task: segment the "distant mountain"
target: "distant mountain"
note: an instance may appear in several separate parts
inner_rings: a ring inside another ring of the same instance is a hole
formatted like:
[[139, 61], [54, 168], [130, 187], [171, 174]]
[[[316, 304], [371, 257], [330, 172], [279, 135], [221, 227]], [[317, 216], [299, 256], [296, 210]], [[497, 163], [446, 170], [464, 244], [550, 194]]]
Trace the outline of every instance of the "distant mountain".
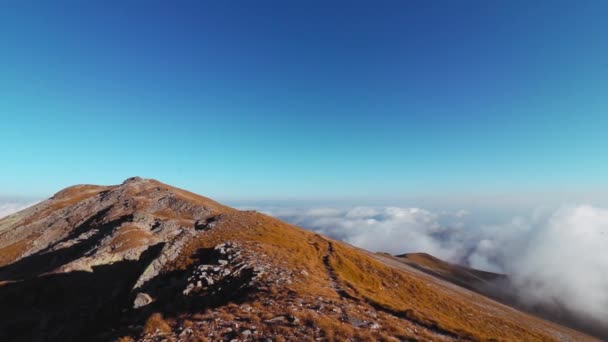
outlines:
[[423, 254], [396, 257], [371, 253], [294, 226], [253, 211], [240, 211], [220, 204], [210, 199], [156, 181], [134, 177], [117, 186], [78, 185], [62, 190], [50, 199], [0, 220], [0, 341], [178, 340], [182, 341], [255, 340], [403, 341], [502, 340], [530, 341], [545, 340], [593, 341], [592, 337], [506, 306], [468, 289], [473, 282], [491, 282], [500, 275], [460, 268]]
[[459, 265], [446, 262], [429, 254], [423, 253], [409, 253], [395, 256], [396, 259], [422, 271], [474, 291], [483, 293], [487, 293], [489, 288], [495, 287], [498, 284], [509, 281], [506, 275], [473, 269]]
[[510, 278], [506, 275], [493, 273], [474, 269], [446, 262], [430, 255], [423, 253], [414, 253], [392, 256], [381, 253], [383, 256], [392, 258], [433, 276], [494, 299], [504, 304], [529, 312], [547, 319], [588, 333], [604, 339], [608, 338], [608, 327], [592, 318], [569, 311], [556, 299], [553, 305], [546, 304], [537, 304], [531, 305], [519, 295], [517, 286], [513, 285]]

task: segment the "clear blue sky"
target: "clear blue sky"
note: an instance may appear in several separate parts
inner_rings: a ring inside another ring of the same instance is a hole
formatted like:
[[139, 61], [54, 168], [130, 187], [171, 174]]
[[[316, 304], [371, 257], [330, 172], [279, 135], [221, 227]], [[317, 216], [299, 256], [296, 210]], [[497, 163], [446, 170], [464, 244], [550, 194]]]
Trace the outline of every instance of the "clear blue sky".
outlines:
[[0, 8], [0, 195], [45, 196], [74, 183], [115, 184], [132, 175], [154, 178], [211, 196], [236, 198], [397, 197], [406, 194], [599, 189], [608, 185], [608, 1], [141, 1], [3, 1]]

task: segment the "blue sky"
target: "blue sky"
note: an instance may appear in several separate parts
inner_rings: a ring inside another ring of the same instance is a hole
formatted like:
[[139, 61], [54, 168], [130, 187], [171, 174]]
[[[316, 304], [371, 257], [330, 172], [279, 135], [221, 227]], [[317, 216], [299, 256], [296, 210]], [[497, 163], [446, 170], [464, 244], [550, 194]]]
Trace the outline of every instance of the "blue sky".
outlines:
[[607, 189], [608, 65], [608, 2], [604, 1], [224, 1], [12, 1], [0, 3], [0, 196], [44, 197], [75, 183], [115, 184], [134, 174], [157, 179], [216, 198], [308, 198], [361, 198], [388, 199], [406, 196], [512, 193], [586, 192]]

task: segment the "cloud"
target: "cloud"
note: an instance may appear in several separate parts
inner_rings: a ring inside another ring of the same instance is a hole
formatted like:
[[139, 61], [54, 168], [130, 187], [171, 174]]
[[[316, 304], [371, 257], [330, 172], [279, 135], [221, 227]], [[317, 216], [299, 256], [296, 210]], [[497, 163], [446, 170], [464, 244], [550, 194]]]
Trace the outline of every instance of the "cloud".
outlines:
[[36, 201], [28, 201], [20, 200], [2, 199], [0, 197], [0, 218], [2, 218], [26, 208], [38, 202]]
[[539, 303], [549, 303], [565, 307], [571, 311], [586, 314], [600, 321], [608, 324], [608, 250], [608, 210], [589, 206], [562, 207], [546, 218], [532, 223], [532, 227], [527, 235], [526, 242], [517, 254], [511, 254], [512, 262], [506, 264], [516, 286], [526, 301]]
[[348, 209], [320, 208], [301, 210], [275, 208], [266, 212], [282, 219], [312, 230], [372, 251], [381, 251], [396, 254], [411, 252], [425, 252], [449, 261], [468, 265], [475, 268], [509, 274], [522, 303], [552, 305], [596, 320], [604, 324], [608, 323], [608, 242], [608, 209], [584, 205], [545, 209], [535, 210], [526, 215], [514, 217], [509, 220], [492, 224], [475, 223], [475, 214], [464, 210], [438, 213], [419, 208], [387, 207], [378, 208], [366, 207], [356, 207]]
[[[449, 233], [452, 228], [443, 226], [439, 221], [445, 214], [436, 214], [428, 210], [417, 208], [386, 207], [382, 208], [355, 207], [350, 209], [343, 210], [332, 208], [320, 208], [298, 211], [291, 209], [277, 209], [266, 211], [270, 214], [290, 222], [329, 236], [372, 251], [381, 251], [396, 254], [407, 252], [424, 251], [449, 260], [459, 259], [465, 253], [465, 249], [449, 240], [442, 239], [441, 236]], [[464, 216], [461, 214], [454, 214], [454, 218]]]

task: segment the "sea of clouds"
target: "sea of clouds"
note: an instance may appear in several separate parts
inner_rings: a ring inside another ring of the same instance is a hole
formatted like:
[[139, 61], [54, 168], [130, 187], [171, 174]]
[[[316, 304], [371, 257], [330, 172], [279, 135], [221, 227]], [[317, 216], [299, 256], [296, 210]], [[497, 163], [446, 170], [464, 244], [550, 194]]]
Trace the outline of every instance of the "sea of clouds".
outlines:
[[477, 222], [473, 214], [463, 210], [449, 212], [403, 207], [356, 207], [347, 209], [317, 208], [302, 210], [279, 208], [268, 208], [262, 211], [289, 222], [366, 249], [397, 254], [416, 252], [425, 252], [449, 261], [484, 270], [508, 274], [520, 300], [530, 305], [541, 304], [565, 308], [569, 311], [608, 325], [608, 209], [586, 205], [576, 205], [532, 210], [527, 214], [491, 224]]
[[[344, 209], [330, 207], [301, 209], [274, 207], [254, 208], [266, 213], [297, 225], [368, 250], [398, 254], [416, 252], [425, 252], [449, 261], [484, 270], [508, 274], [520, 300], [529, 305], [540, 304], [565, 308], [569, 311], [594, 320], [603, 324], [608, 324], [608, 209], [589, 205], [575, 205], [532, 210], [528, 213], [492, 223], [478, 221], [475, 214], [465, 210], [449, 211], [429, 210], [411, 207], [355, 207]], [[0, 198], [0, 219], [36, 203], [32, 200]]]
[[39, 201], [20, 199], [0, 198], [0, 218], [2, 218], [9, 215], [19, 211], [33, 205]]

